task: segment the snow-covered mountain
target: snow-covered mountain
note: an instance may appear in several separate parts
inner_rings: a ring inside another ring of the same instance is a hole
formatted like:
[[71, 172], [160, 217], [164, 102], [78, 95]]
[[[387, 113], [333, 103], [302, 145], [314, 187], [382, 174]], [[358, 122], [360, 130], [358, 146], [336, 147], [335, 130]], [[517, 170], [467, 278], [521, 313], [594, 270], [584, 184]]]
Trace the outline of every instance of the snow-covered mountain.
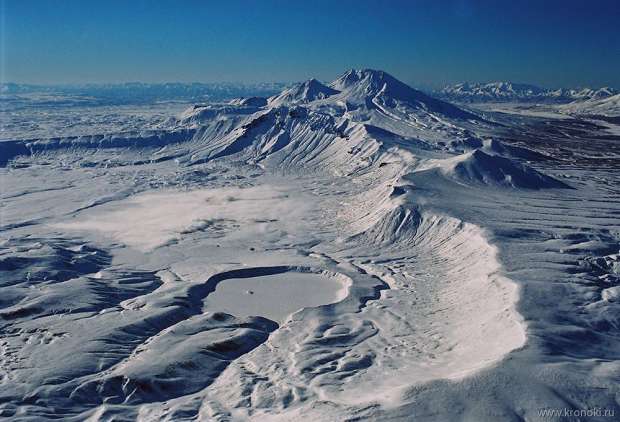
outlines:
[[368, 69], [352, 70], [346, 72], [332, 83], [330, 87], [341, 92], [341, 95], [335, 97], [350, 103], [365, 104], [383, 109], [390, 108], [401, 111], [403, 107], [415, 110], [419, 113], [437, 113], [446, 117], [465, 119], [477, 119], [474, 115], [449, 103], [439, 100], [409, 86], [398, 80], [384, 71]]
[[339, 92], [323, 84], [315, 79], [313, 78], [285, 90], [279, 94], [269, 98], [268, 103], [271, 105], [306, 103], [319, 99], [324, 99]]
[[492, 82], [490, 83], [461, 83], [444, 87], [440, 92], [442, 96], [456, 100], [465, 101], [503, 100], [507, 100], [537, 97], [543, 95], [544, 89], [532, 85], [507, 82]]
[[[242, 106], [235, 109], [236, 112], [243, 112], [282, 108], [298, 108], [297, 113], [307, 114], [336, 117], [347, 122], [356, 121], [365, 121], [381, 127], [387, 118], [392, 126], [404, 125], [403, 131], [438, 129], [451, 130], [451, 125], [447, 123], [451, 118], [459, 121], [480, 120], [479, 116], [447, 102], [434, 98], [403, 83], [384, 71], [368, 69], [352, 70], [346, 72], [328, 85], [313, 79], [295, 85], [267, 99], [265, 104], [262, 99], [252, 99], [252, 106], [248, 107], [247, 100], [232, 100], [231, 105]], [[182, 114], [183, 119], [191, 119], [195, 124], [201, 120], [201, 114], [211, 120], [213, 113], [223, 112], [221, 105], [194, 106]]]
[[437, 93], [441, 97], [450, 100], [460, 102], [496, 102], [521, 101], [528, 102], [532, 101], [551, 102], [568, 102], [576, 100], [593, 99], [599, 99], [608, 97], [619, 93], [615, 89], [607, 87], [596, 89], [589, 88], [569, 89], [558, 89], [554, 90], [538, 87], [533, 85], [508, 82], [492, 82], [488, 83], [461, 83], [453, 85], [449, 85], [445, 87]]

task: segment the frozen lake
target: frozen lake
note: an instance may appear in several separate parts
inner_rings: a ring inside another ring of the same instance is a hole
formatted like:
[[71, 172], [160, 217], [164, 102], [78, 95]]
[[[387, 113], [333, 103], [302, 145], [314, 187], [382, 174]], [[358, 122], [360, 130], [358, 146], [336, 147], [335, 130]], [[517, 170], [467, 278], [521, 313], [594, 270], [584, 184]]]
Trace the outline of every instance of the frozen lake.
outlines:
[[335, 278], [320, 274], [296, 272], [291, 272], [243, 278], [232, 278], [221, 281], [213, 292], [205, 300], [206, 310], [212, 312], [216, 311], [229, 313], [238, 317], [261, 316], [282, 323], [291, 314], [303, 308], [312, 307], [338, 302], [346, 297], [347, 287], [343, 282]]

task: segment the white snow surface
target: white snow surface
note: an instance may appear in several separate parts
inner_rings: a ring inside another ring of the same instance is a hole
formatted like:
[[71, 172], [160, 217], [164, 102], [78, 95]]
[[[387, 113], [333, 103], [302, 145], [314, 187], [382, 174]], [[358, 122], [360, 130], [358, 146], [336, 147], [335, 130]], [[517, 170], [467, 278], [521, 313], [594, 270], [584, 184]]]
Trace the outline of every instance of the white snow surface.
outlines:
[[581, 115], [597, 115], [613, 117], [620, 117], [620, 94], [615, 95], [602, 98], [594, 98], [581, 101], [577, 101], [561, 106], [560, 109], [564, 112]]
[[213, 312], [224, 312], [247, 318], [256, 315], [260, 315], [280, 323], [286, 323], [286, 318], [301, 309], [339, 302], [347, 296], [348, 279], [339, 280], [336, 276], [326, 274], [316, 274], [310, 271], [286, 271], [279, 273], [266, 275], [224, 279], [206, 299], [205, 306]]
[[0, 415], [7, 420], [272, 421], [361, 420], [464, 420], [468, 421], [545, 420], [539, 409], [610, 409], [619, 413], [619, 305], [620, 193], [618, 186], [620, 152], [602, 127], [572, 118], [556, 119], [543, 115], [496, 113], [488, 108], [467, 110], [419, 92], [380, 70], [350, 70], [328, 85], [311, 79], [270, 98], [250, 98], [192, 106], [162, 126], [103, 134], [64, 135], [0, 142], [0, 175], [2, 182], [0, 265]]

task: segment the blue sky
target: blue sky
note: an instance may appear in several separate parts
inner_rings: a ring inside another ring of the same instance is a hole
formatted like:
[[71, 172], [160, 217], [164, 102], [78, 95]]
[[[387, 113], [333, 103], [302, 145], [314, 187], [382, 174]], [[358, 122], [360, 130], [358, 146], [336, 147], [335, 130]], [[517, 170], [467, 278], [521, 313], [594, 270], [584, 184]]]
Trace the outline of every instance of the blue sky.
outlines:
[[27, 83], [142, 82], [296, 81], [314, 77], [329, 81], [348, 68], [368, 67], [386, 70], [406, 82], [419, 86], [439, 86], [452, 82], [504, 80], [533, 83], [548, 87], [620, 85], [620, 1], [520, 0], [353, 1], [237, 0], [215, 1], [129, 0], [85, 1], [63, 0], [1, 0], [2, 80]]

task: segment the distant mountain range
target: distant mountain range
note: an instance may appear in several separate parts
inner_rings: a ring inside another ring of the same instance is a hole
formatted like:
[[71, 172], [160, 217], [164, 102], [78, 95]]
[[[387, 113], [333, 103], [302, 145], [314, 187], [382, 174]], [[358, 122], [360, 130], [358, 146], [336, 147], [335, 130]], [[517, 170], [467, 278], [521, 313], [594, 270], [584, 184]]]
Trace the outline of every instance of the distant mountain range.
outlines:
[[4, 96], [39, 93], [53, 95], [65, 95], [85, 97], [92, 97], [125, 103], [174, 100], [205, 101], [221, 101], [237, 97], [268, 96], [278, 93], [289, 85], [284, 83], [179, 83], [175, 82], [169, 83], [153, 83], [131, 82], [130, 83], [104, 84], [39, 85], [10, 83], [0, 84], [0, 93]]
[[451, 101], [471, 103], [474, 102], [485, 102], [494, 101], [498, 102], [517, 101], [527, 101], [567, 103], [578, 100], [593, 100], [606, 98], [618, 94], [618, 90], [608, 87], [597, 89], [588, 88], [568, 89], [547, 89], [532, 85], [526, 84], [507, 82], [491, 82], [489, 83], [461, 83], [447, 86], [434, 94], [439, 97]]
[[[255, 97], [268, 99], [271, 105], [289, 103], [302, 103], [332, 96], [342, 90], [344, 85], [352, 80], [366, 80], [367, 89], [375, 88], [373, 84], [383, 85], [387, 80], [389, 88], [398, 86], [396, 96], [403, 95], [411, 97], [410, 86], [405, 89], [390, 76], [380, 71], [371, 72], [358, 70], [343, 76], [344, 80], [337, 80], [328, 87], [314, 78], [300, 84], [280, 83], [150, 83], [136, 82], [112, 84], [90, 84], [42, 85], [7, 83], [0, 84], [0, 94], [4, 100], [19, 100], [33, 94], [64, 97], [82, 104], [87, 103], [93, 105], [136, 104], [160, 101], [218, 102], [241, 98], [246, 102]], [[465, 103], [490, 102], [533, 102], [563, 104], [574, 102], [603, 100], [618, 95], [619, 91], [613, 88], [546, 89], [534, 85], [508, 82], [491, 82], [489, 83], [461, 83], [447, 86], [438, 91], [432, 92], [431, 96], [448, 102]], [[424, 94], [416, 90], [418, 96]]]

